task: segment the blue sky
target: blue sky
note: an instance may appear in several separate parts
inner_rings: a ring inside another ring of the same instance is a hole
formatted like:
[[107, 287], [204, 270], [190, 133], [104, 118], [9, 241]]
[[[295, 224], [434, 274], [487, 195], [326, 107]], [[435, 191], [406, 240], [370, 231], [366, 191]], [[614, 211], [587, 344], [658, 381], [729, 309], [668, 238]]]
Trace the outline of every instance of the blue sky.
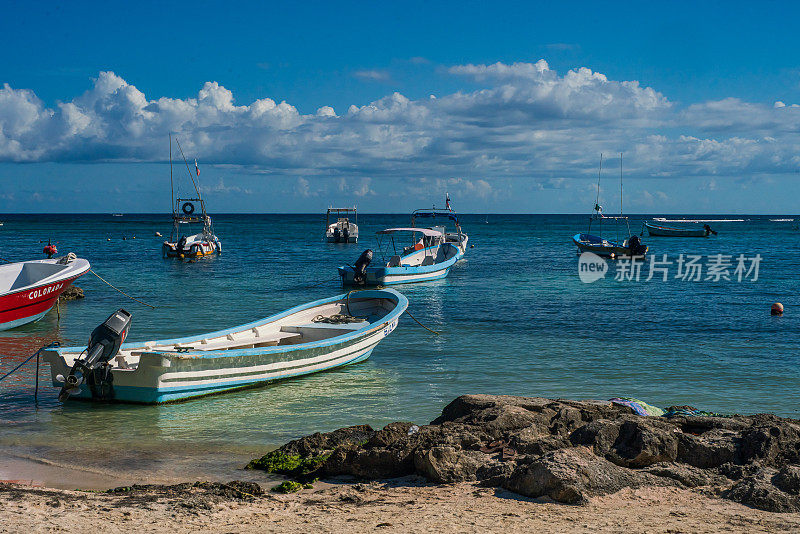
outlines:
[[[358, 204], [363, 211], [405, 211], [439, 201], [448, 189], [458, 209], [468, 212], [582, 212], [592, 209], [598, 154], [608, 157], [606, 205], [617, 205], [618, 152], [625, 152], [627, 212], [795, 213], [800, 186], [800, 85], [800, 37], [794, 26], [800, 10], [793, 3], [679, 2], [565, 2], [561, 3], [411, 2], [386, 6], [374, 3], [142, 2], [133, 4], [80, 2], [39, 4], [4, 2], [0, 27], [0, 139], [0, 212], [43, 212], [60, 202], [61, 211], [168, 211], [167, 132], [175, 132], [202, 168], [201, 180], [212, 212], [322, 211], [330, 203]], [[87, 192], [98, 192], [106, 202], [96, 203]]]

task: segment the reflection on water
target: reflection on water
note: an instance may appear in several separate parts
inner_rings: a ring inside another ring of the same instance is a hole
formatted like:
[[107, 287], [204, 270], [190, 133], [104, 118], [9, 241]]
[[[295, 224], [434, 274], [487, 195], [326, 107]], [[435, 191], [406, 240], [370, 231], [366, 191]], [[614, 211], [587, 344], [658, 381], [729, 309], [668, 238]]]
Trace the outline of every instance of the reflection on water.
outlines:
[[[720, 225], [718, 238], [700, 240], [648, 239], [654, 253], [763, 254], [760, 282], [752, 284], [580, 282], [570, 236], [585, 226], [585, 216], [497, 216], [487, 225], [482, 217], [464, 217], [463, 224], [475, 246], [444, 280], [397, 287], [409, 298], [411, 314], [441, 335], [434, 336], [406, 317], [366, 362], [333, 371], [284, 381], [260, 388], [165, 406], [94, 405], [77, 401], [61, 406], [43, 364], [39, 404], [33, 404], [33, 364], [0, 384], [0, 448], [114, 469], [212, 469], [212, 463], [228, 457], [235, 466], [271, 447], [305, 434], [364, 422], [378, 427], [395, 419], [427, 423], [456, 395], [475, 392], [581, 398], [608, 398], [618, 395], [637, 396], [657, 405], [690, 404], [713, 411], [772, 412], [798, 417], [800, 370], [794, 336], [800, 323], [796, 281], [800, 266], [800, 238], [775, 239], [778, 224], [764, 220]], [[335, 267], [353, 262], [364, 248], [374, 248], [374, 231], [407, 224], [408, 216], [361, 216], [359, 245], [329, 245], [323, 240], [324, 216], [217, 216], [214, 224], [223, 242], [223, 255], [190, 263], [162, 259], [155, 231], [168, 232], [168, 217], [126, 216], [122, 221], [100, 216], [57, 217], [4, 216], [4, 257], [38, 258], [40, 238], [52, 238], [63, 252], [73, 251], [88, 258], [99, 275], [158, 308], [150, 309], [128, 300], [88, 275], [79, 281], [87, 298], [62, 305], [60, 321], [53, 311], [40, 322], [0, 334], [0, 375], [43, 346], [57, 340], [66, 345], [84, 345], [92, 329], [120, 306], [134, 314], [130, 340], [159, 339], [211, 331], [255, 320], [298, 304], [341, 292]], [[785, 318], [769, 317], [769, 304], [781, 300], [788, 309]]]

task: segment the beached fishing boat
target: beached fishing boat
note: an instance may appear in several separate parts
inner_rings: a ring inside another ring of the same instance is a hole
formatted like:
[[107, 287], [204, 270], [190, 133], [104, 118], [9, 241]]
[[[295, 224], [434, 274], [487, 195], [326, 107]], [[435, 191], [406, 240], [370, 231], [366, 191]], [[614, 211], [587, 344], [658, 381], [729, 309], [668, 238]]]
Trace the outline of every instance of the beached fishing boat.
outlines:
[[[327, 209], [326, 218], [326, 238], [328, 243], [357, 243], [358, 238], [357, 212], [355, 207], [351, 208], [331, 208]], [[332, 214], [337, 219], [331, 223]], [[350, 220], [351, 213], [354, 220]]]
[[702, 227], [690, 228], [679, 228], [656, 225], [646, 222], [645, 221], [644, 226], [647, 230], [650, 236], [673, 237], [707, 237], [712, 234], [716, 235], [718, 233], [714, 231], [705, 223]]
[[[188, 174], [196, 196], [192, 198], [180, 198], [180, 194], [175, 195], [175, 183], [173, 179], [172, 154], [172, 141], [170, 135], [170, 177], [173, 202], [172, 213], [172, 220], [173, 226], [170, 239], [162, 243], [162, 253], [164, 258], [198, 258], [221, 253], [221, 244], [214, 232], [212, 222], [206, 211], [206, 207], [196, 180], [189, 167], [179, 142], [176, 137], [176, 142], [185, 163]], [[199, 233], [189, 234], [192, 224], [202, 225]], [[199, 168], [195, 159], [195, 168], [196, 176], [199, 177]], [[196, 204], [200, 207], [200, 213], [196, 213]]]
[[[596, 202], [594, 208], [595, 213], [589, 217], [589, 226], [587, 232], [575, 234], [572, 239], [577, 248], [579, 253], [590, 252], [602, 257], [616, 258], [621, 257], [644, 257], [648, 251], [648, 247], [642, 243], [638, 236], [631, 234], [628, 217], [621, 215], [622, 211], [622, 154], [620, 154], [620, 216], [607, 216], [603, 214], [602, 208], [599, 204], [600, 194], [600, 177], [602, 170], [602, 153], [598, 178]], [[613, 224], [614, 239], [603, 237], [603, 222]], [[596, 234], [591, 233], [593, 222], [596, 229]]]
[[89, 347], [48, 348], [42, 352], [43, 359], [50, 363], [53, 385], [63, 389], [60, 397], [150, 404], [176, 401], [254, 386], [281, 379], [323, 371], [366, 360], [380, 341], [395, 329], [409, 302], [403, 295], [390, 289], [352, 292], [304, 304], [255, 322], [216, 332], [169, 340], [122, 343], [130, 325], [130, 315], [121, 309], [93, 332]]
[[71, 254], [60, 258], [37, 260], [0, 265], [0, 330], [6, 330], [39, 320], [55, 305], [60, 294], [70, 286], [74, 280], [86, 273], [90, 268], [89, 262]]
[[[446, 277], [454, 264], [463, 257], [464, 251], [456, 244], [446, 241], [446, 236], [440, 229], [432, 228], [390, 228], [378, 232], [378, 247], [383, 260], [383, 265], [369, 267], [373, 256], [372, 249], [364, 251], [353, 266], [339, 266], [338, 271], [344, 285], [387, 285], [428, 281]], [[411, 236], [410, 245], [404, 246], [398, 242], [401, 235]]]

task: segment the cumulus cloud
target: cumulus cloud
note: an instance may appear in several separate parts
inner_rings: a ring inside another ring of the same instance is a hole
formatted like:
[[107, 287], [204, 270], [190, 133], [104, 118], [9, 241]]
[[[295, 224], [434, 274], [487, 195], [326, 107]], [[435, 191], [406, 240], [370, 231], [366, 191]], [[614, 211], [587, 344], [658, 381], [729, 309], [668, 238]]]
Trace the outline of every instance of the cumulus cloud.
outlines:
[[[478, 198], [498, 194], [495, 181], [518, 178], [533, 179], [545, 189], [567, 187], [566, 178], [593, 176], [599, 153], [625, 152], [626, 174], [651, 177], [755, 175], [794, 172], [800, 163], [800, 107], [792, 103], [757, 104], [734, 98], [678, 106], [657, 90], [634, 81], [618, 81], [584, 67], [558, 74], [543, 59], [534, 63], [467, 64], [450, 67], [445, 74], [479, 85], [477, 89], [413, 100], [397, 92], [338, 114], [329, 105], [305, 115], [290, 103], [264, 98], [242, 105], [229, 90], [215, 81], [206, 82], [193, 98], [151, 98], [114, 72], [101, 72], [86, 93], [48, 107], [29, 89], [4, 84], [0, 90], [0, 162], [78, 161], [165, 161], [169, 132], [178, 136], [188, 156], [201, 158], [205, 163], [238, 165], [266, 175], [293, 176], [296, 194], [310, 196], [309, 177], [346, 177], [354, 196], [371, 195], [375, 180], [386, 178], [420, 179], [429, 177], [480, 176], [460, 184]], [[387, 79], [385, 71], [359, 71], [356, 76], [377, 81]]]

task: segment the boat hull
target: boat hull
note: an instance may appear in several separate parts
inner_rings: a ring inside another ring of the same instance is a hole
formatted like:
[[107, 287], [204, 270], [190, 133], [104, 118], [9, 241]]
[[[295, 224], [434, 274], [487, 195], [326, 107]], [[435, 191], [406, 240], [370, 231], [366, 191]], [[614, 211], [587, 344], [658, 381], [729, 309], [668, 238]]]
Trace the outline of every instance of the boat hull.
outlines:
[[358, 236], [349, 236], [346, 240], [342, 237], [335, 237], [331, 235], [326, 236], [328, 243], [358, 243]]
[[[627, 247], [617, 242], [610, 241], [588, 234], [578, 234], [573, 237], [573, 241], [580, 253], [590, 252], [602, 257], [627, 257], [631, 255], [631, 250]], [[649, 247], [645, 249], [645, 255], [649, 248]]]
[[0, 296], [0, 331], [7, 330], [40, 320], [45, 315], [54, 307], [60, 295], [79, 277], [88, 272], [90, 266], [87, 260], [73, 260], [81, 264], [75, 266], [71, 273], [67, 273], [62, 277], [50, 277], [38, 283], [31, 284], [16, 291], [10, 291]]
[[176, 258], [180, 259], [187, 258], [199, 258], [219, 254], [221, 253], [221, 246], [218, 241], [206, 241], [194, 243], [189, 247], [179, 251], [176, 243], [169, 242], [165, 241], [162, 245], [162, 253], [164, 258]]
[[[404, 296], [391, 290], [359, 292], [359, 296], [392, 299], [396, 306], [379, 321], [354, 331], [321, 341], [292, 345], [242, 349], [185, 352], [143, 351], [136, 369], [112, 369], [115, 402], [154, 404], [173, 402], [246, 388], [255, 387], [279, 380], [328, 370], [364, 361], [369, 358], [376, 346], [395, 329], [408, 303]], [[75, 352], [79, 347], [43, 350], [43, 359], [50, 363], [53, 386], [61, 387], [56, 376], [69, 374], [69, 366], [61, 352]], [[314, 306], [343, 299], [345, 294], [295, 308], [257, 323], [265, 325]], [[91, 400], [92, 395], [89, 387], [84, 383], [72, 398]], [[198, 343], [198, 336], [157, 343]], [[249, 329], [254, 323], [212, 334], [217, 335]]]
[[645, 223], [645, 227], [646, 227], [650, 236], [667, 237], [708, 237], [711, 232], [707, 229], [703, 228], [695, 229], [684, 229], [680, 228], [666, 227]]

